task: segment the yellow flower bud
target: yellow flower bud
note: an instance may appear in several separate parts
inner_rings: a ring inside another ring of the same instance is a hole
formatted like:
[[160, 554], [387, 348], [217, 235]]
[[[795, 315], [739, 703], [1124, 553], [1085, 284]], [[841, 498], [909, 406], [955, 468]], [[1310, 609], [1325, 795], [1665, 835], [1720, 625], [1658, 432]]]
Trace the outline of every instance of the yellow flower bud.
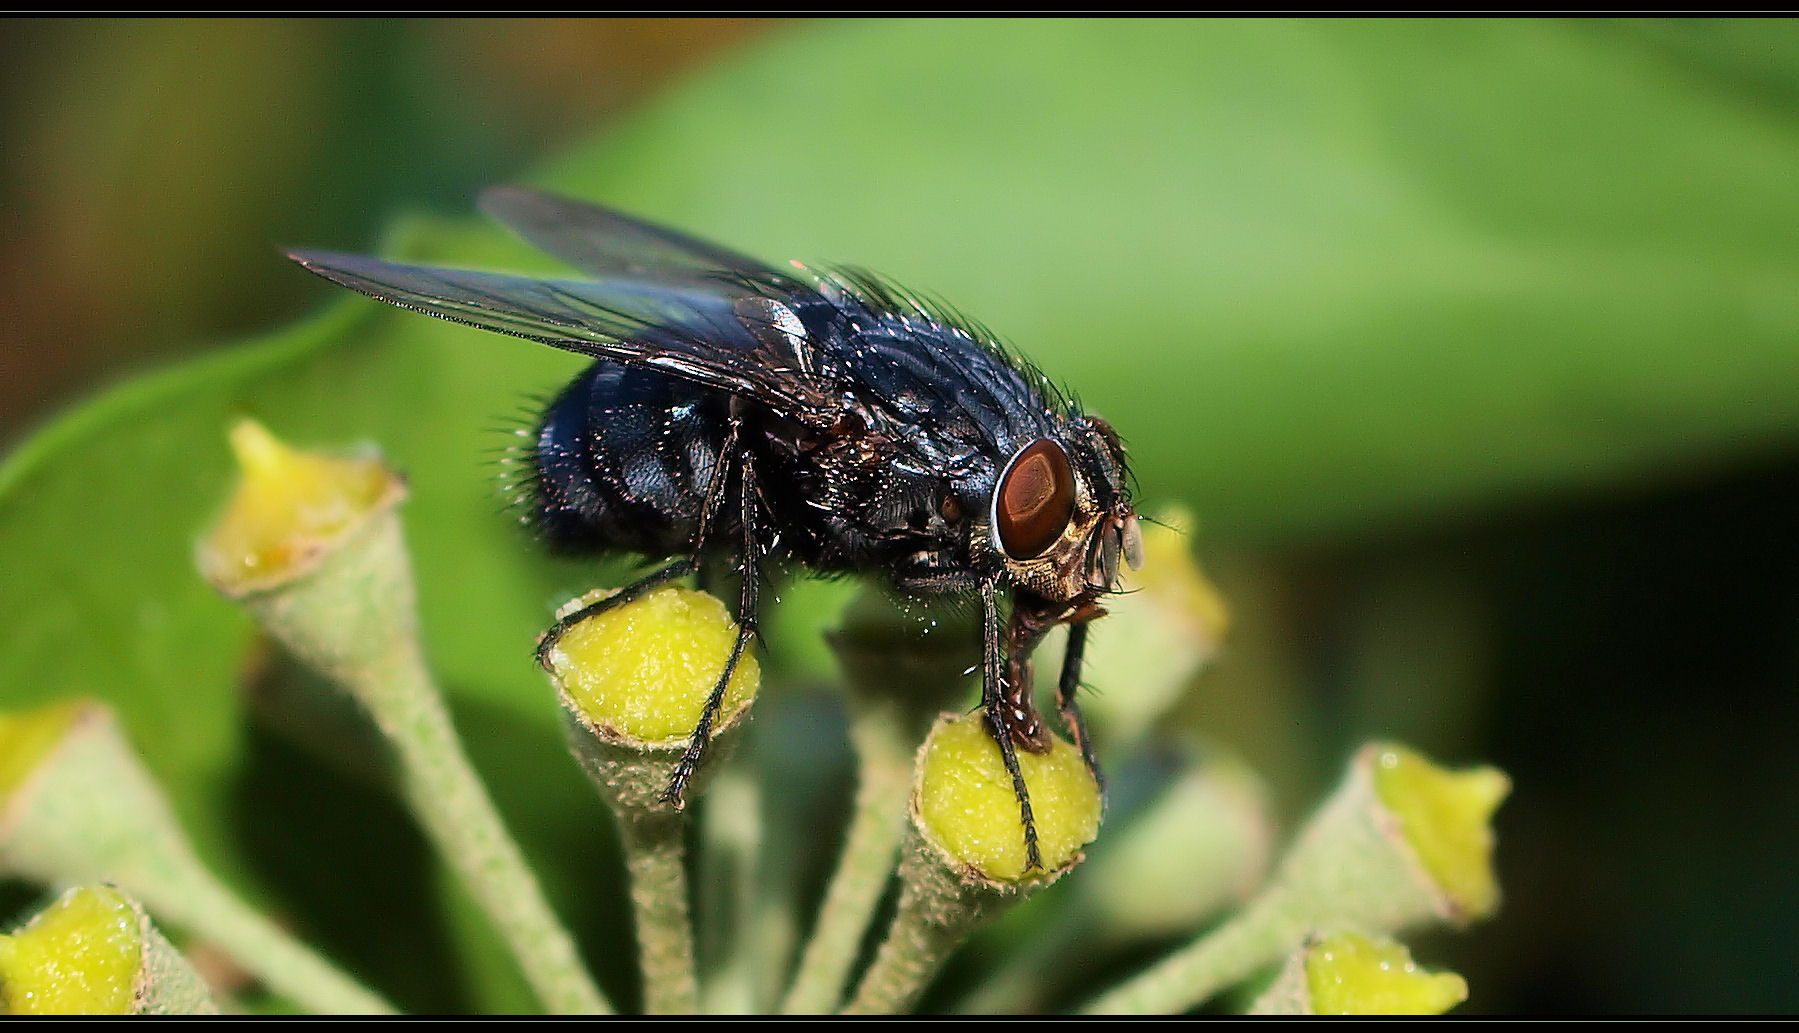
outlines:
[[1387, 939], [1375, 940], [1357, 933], [1345, 932], [1324, 936], [1306, 950], [1304, 967], [1313, 1015], [1439, 1015], [1467, 998], [1467, 983], [1456, 973], [1434, 973], [1418, 968], [1403, 945]]
[[31, 921], [26, 928], [12, 936], [0, 935], [0, 1011], [17, 1015], [120, 1015], [133, 1013], [142, 948], [138, 915], [122, 895], [107, 887], [92, 887], [71, 891]]
[[[572, 704], [594, 725], [645, 747], [685, 746], [724, 667], [737, 635], [737, 626], [721, 601], [705, 592], [667, 587], [586, 619], [568, 629], [548, 652], [551, 670]], [[753, 700], [761, 676], [756, 657], [746, 648], [728, 684], [715, 731], [728, 726]]]
[[[1026, 854], [1019, 805], [1001, 753], [979, 713], [939, 722], [923, 750], [914, 802], [914, 811], [925, 836], [954, 862], [991, 881], [1014, 882], [1043, 873], [1025, 871]], [[1079, 860], [1081, 848], [1096, 838], [1102, 814], [1100, 792], [1077, 749], [1056, 737], [1049, 752], [1041, 754], [1019, 749], [1016, 756], [1029, 792], [1044, 869], [1051, 874]]]
[[327, 456], [295, 450], [274, 437], [258, 423], [248, 418], [235, 425], [229, 437], [243, 477], [223, 517], [200, 548], [199, 563], [206, 578], [222, 590], [236, 595], [265, 588], [309, 572], [330, 548], [369, 517], [389, 507], [404, 495], [404, 485], [377, 459]]
[[15, 714], [0, 712], [0, 812], [4, 812], [6, 803], [11, 796], [37, 768], [40, 761], [63, 740], [65, 734], [82, 709], [80, 701], [71, 700], [44, 706], [28, 712]]
[[1496, 768], [1482, 767], [1460, 772], [1447, 771], [1405, 747], [1390, 745], [1379, 748], [1374, 765], [1374, 785], [1379, 799], [1400, 823], [1402, 835], [1462, 920], [1484, 918], [1497, 908], [1499, 891], [1491, 860], [1494, 844], [1491, 816], [1510, 791], [1510, 780]]

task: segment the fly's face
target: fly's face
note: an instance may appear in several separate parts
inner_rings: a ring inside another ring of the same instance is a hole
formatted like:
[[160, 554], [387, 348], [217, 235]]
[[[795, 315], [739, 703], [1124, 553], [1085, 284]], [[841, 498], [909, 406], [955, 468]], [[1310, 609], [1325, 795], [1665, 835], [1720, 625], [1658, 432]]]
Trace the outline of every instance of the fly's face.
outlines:
[[1094, 417], [1077, 420], [1067, 444], [1055, 437], [1038, 438], [1017, 451], [1001, 469], [989, 507], [986, 546], [999, 558], [1014, 581], [1046, 599], [1070, 603], [1083, 602], [1115, 589], [1122, 561], [1135, 570], [1143, 563], [1140, 529], [1126, 490], [1122, 448], [1108, 425]]

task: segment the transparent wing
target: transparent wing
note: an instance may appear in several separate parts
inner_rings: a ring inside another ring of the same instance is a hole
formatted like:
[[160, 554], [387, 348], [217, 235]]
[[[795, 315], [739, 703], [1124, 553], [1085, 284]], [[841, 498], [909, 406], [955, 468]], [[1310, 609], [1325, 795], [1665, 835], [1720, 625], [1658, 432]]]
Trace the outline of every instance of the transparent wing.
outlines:
[[538, 249], [600, 279], [622, 277], [693, 286], [725, 282], [746, 277], [764, 279], [772, 273], [763, 263], [735, 251], [601, 207], [521, 187], [505, 186], [487, 189], [480, 198], [480, 210]]
[[734, 299], [712, 290], [627, 279], [598, 281], [552, 281], [512, 275], [397, 264], [361, 256], [305, 250], [290, 252], [289, 257], [316, 274], [382, 301], [456, 322], [530, 339], [580, 354], [658, 370], [724, 391], [750, 395], [776, 409], [801, 418], [827, 402], [784, 356], [777, 355], [736, 315]]

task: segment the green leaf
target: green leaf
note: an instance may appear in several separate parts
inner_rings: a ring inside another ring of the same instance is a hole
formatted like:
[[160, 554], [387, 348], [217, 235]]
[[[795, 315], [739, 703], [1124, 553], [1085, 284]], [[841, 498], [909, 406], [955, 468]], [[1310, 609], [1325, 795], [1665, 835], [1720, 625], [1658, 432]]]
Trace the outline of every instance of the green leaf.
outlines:
[[[621, 206], [773, 260], [853, 261], [945, 298], [982, 319], [1114, 423], [1130, 445], [1145, 501], [1184, 500], [1214, 532], [1256, 539], [1335, 533], [1553, 490], [1609, 484], [1791, 447], [1799, 433], [1799, 146], [1792, 104], [1799, 33], [1791, 23], [1712, 27], [1565, 22], [1145, 21], [818, 22], [774, 33], [551, 165], [532, 182]], [[596, 814], [562, 748], [553, 702], [529, 652], [556, 603], [619, 572], [541, 558], [501, 505], [492, 453], [511, 439], [493, 430], [526, 397], [554, 392], [581, 364], [564, 353], [332, 294], [328, 310], [301, 325], [118, 388], [65, 415], [0, 466], [0, 707], [14, 709], [77, 692], [112, 699], [209, 855], [245, 879], [232, 781], [248, 761], [235, 686], [254, 655], [250, 626], [193, 574], [192, 547], [230, 485], [225, 427], [247, 413], [299, 446], [379, 445], [410, 477], [406, 529], [415, 550], [428, 645], [473, 740], [492, 718], [514, 734], [476, 749], [504, 807], [564, 904], [598, 895], [589, 842], [564, 830]], [[388, 253], [426, 261], [531, 269], [550, 267], [472, 216], [453, 225], [409, 223]], [[804, 651], [821, 607], [776, 615]]]
[[[852, 260], [945, 296], [988, 323], [1115, 423], [1132, 449], [1145, 495], [1193, 504], [1211, 532], [1262, 538], [1364, 527], [1550, 489], [1664, 475], [1669, 464], [1712, 463], [1792, 445], [1799, 408], [1799, 194], [1790, 188], [1799, 145], [1792, 105], [1692, 71], [1690, 60], [1627, 26], [1560, 22], [1009, 22], [816, 25], [749, 55], [723, 91], [705, 79], [554, 167], [543, 182], [668, 218], [768, 255]], [[1711, 58], [1742, 37], [1743, 74], [1766, 78], [1799, 56], [1799, 28], [1760, 21], [1743, 30], [1667, 27]]]

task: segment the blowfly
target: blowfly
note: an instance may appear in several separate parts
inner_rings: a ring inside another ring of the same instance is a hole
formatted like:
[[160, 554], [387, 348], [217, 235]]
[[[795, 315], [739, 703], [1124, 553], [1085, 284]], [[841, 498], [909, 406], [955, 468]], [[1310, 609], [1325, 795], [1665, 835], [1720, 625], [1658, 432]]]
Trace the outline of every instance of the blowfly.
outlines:
[[1120, 438], [1105, 421], [1082, 410], [979, 326], [858, 269], [776, 268], [730, 250], [596, 206], [522, 188], [495, 188], [483, 196], [482, 209], [530, 243], [592, 278], [555, 280], [397, 264], [365, 257], [304, 250], [290, 256], [310, 271], [374, 298], [460, 323], [538, 341], [595, 360], [548, 406], [534, 432], [528, 483], [532, 517], [553, 545], [578, 549], [631, 551], [662, 559], [665, 564], [620, 592], [561, 619], [539, 644], [540, 661], [568, 626], [718, 561], [742, 572], [735, 646], [666, 789], [676, 807], [702, 755], [731, 674], [756, 631], [764, 564], [786, 558], [821, 572], [881, 575], [902, 596], [977, 596], [982, 620], [982, 707], [1019, 801], [1029, 869], [1041, 869], [1036, 830], [1016, 750], [1046, 751], [1052, 739], [1033, 701], [1030, 655], [1055, 624], [1070, 626], [1057, 695], [1057, 710], [1096, 779], [1100, 773], [1076, 699], [1086, 632], [1125, 565], [1141, 565], [1141, 542]]

